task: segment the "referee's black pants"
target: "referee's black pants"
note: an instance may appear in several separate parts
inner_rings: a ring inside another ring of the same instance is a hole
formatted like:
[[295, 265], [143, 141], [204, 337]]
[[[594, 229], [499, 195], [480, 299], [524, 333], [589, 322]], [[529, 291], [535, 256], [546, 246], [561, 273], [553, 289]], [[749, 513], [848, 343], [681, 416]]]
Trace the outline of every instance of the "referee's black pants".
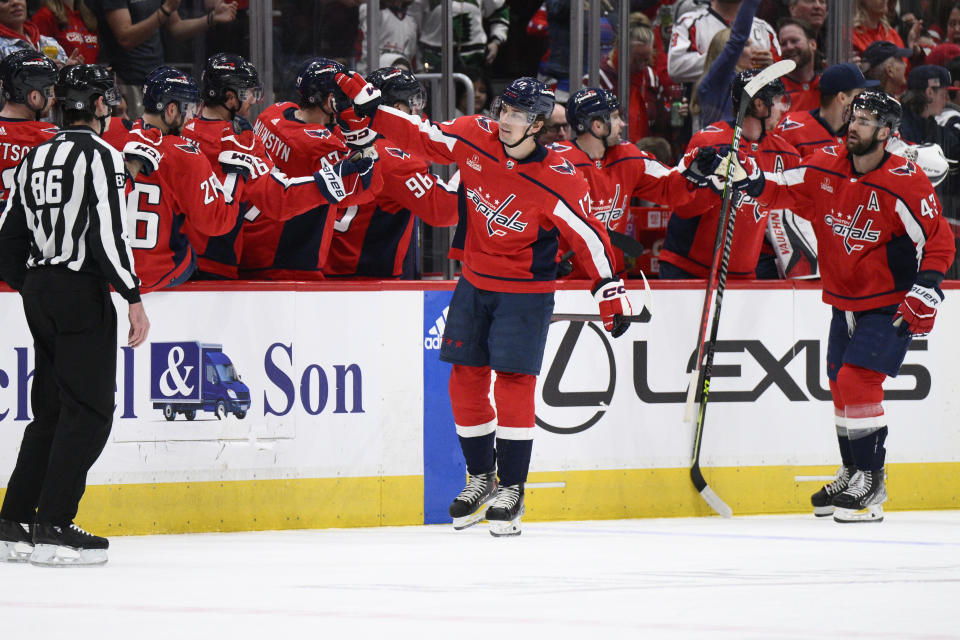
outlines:
[[16, 465], [8, 484], [0, 516], [14, 521], [66, 525], [74, 520], [86, 485], [87, 473], [104, 448], [110, 432], [114, 411], [117, 350], [117, 315], [104, 279], [55, 267], [29, 269], [21, 292], [27, 322], [34, 340], [35, 360], [31, 401], [34, 418], [25, 430]]

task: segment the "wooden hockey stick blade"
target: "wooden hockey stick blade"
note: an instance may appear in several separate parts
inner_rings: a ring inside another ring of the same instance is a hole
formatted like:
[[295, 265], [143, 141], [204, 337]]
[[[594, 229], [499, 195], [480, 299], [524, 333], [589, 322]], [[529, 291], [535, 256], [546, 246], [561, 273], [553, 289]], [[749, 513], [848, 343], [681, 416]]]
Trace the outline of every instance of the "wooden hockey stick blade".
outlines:
[[793, 71], [796, 67], [796, 63], [792, 60], [788, 59], [784, 59], [770, 65], [759, 71], [756, 76], [745, 85], [744, 92], [751, 98], [764, 86], [768, 84], [775, 79], [783, 76]]
[[[592, 322], [598, 322], [602, 321], [601, 316], [597, 314], [561, 313], [556, 313], [551, 316], [551, 321], [569, 321]], [[625, 316], [625, 319], [632, 323], [634, 322], [643, 323], [649, 322], [652, 317], [648, 309], [644, 308], [640, 314]]]
[[718, 514], [723, 517], [728, 518], [732, 517], [733, 513], [731, 508], [712, 490], [706, 482], [699, 467], [699, 463], [695, 461], [690, 470], [690, 477], [695, 487], [705, 502]]
[[694, 412], [695, 402], [699, 380], [700, 368], [695, 368], [691, 373], [691, 377], [688, 386], [686, 402], [684, 408], [683, 421], [687, 423], [693, 423], [695, 416]]
[[612, 245], [620, 250], [627, 256], [635, 258], [640, 256], [644, 253], [645, 249], [642, 243], [630, 236], [613, 230], [609, 230], [608, 234]]

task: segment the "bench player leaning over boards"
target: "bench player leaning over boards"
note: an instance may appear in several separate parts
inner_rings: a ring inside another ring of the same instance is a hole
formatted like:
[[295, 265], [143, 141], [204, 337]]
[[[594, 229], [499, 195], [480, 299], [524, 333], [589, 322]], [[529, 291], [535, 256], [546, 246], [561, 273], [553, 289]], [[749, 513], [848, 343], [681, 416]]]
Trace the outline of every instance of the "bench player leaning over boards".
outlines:
[[135, 347], [145, 342], [150, 325], [142, 304], [126, 228], [125, 198], [127, 183], [123, 156], [100, 138], [111, 107], [120, 101], [111, 73], [99, 65], [71, 65], [61, 70], [54, 89], [64, 128], [50, 140], [32, 149], [15, 172], [13, 189], [0, 220], [0, 276], [21, 293], [26, 319], [34, 340], [35, 366], [31, 395], [32, 422], [25, 428], [17, 462], [9, 481], [0, 514], [0, 547], [4, 559], [53, 566], [106, 563], [109, 540], [86, 532], [74, 523], [89, 471], [108, 441], [114, 412], [117, 350], [117, 316], [110, 294], [110, 284], [129, 303], [129, 345]]
[[[885, 151], [886, 142], [899, 126], [902, 108], [895, 99], [880, 91], [867, 89], [854, 98], [845, 146], [827, 146], [806, 157], [801, 165], [781, 173], [761, 172], [750, 158], [740, 157], [746, 169], [735, 166], [736, 182], [760, 203], [772, 208], [791, 207], [810, 219], [817, 237], [824, 302], [833, 306], [827, 354], [827, 369], [835, 410], [835, 423], [842, 464], [834, 480], [811, 497], [815, 516], [833, 515], [837, 522], [882, 521], [886, 494], [884, 468], [888, 427], [882, 403], [884, 378], [898, 374], [912, 338], [930, 334], [943, 293], [938, 288], [955, 255], [954, 239], [929, 179], [915, 163]], [[722, 176], [726, 162], [716, 172]]]
[[[470, 478], [449, 509], [456, 529], [472, 525], [487, 515], [492, 535], [518, 535], [524, 507], [524, 489], [532, 448], [535, 389], [552, 312], [557, 266], [558, 236], [563, 236], [580, 258], [593, 286], [605, 329], [616, 337], [627, 331], [631, 309], [623, 282], [614, 277], [614, 262], [607, 234], [589, 211], [588, 184], [571, 163], [533, 139], [555, 106], [554, 95], [532, 77], [515, 80], [505, 89], [495, 105], [496, 121], [482, 116], [464, 116], [439, 125], [381, 104], [381, 92], [357, 74], [338, 74], [337, 81], [354, 103], [355, 116], [349, 110], [342, 115], [352, 130], [369, 126], [402, 150], [435, 162], [459, 164], [461, 174], [461, 216], [454, 240], [453, 256], [463, 261], [463, 272], [450, 305], [439, 357], [453, 364], [449, 389], [456, 428]], [[489, 400], [491, 370], [498, 372], [494, 386], [495, 411]]]

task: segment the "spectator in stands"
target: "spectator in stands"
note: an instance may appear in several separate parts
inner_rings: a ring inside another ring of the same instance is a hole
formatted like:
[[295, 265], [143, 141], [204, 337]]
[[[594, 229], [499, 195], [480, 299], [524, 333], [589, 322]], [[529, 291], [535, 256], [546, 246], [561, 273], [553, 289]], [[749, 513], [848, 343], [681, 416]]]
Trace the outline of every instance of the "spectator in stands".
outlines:
[[[668, 72], [676, 82], [694, 82], [704, 73], [704, 57], [715, 34], [725, 28], [729, 28], [741, 5], [741, 0], [711, 0], [710, 5], [682, 15], [674, 26], [668, 57]], [[748, 31], [750, 42], [754, 49], [754, 66], [763, 67], [780, 58], [781, 53], [775, 32], [769, 24], [761, 19], [754, 17], [752, 26]]]
[[0, 59], [19, 49], [33, 49], [41, 52], [62, 65], [76, 61], [72, 57], [68, 59], [67, 55], [64, 50], [54, 38], [42, 35], [34, 24], [27, 20], [27, 10], [25, 0], [8, 0], [0, 2]]
[[[629, 31], [630, 43], [629, 78], [629, 96], [624, 96], [626, 100], [627, 126], [630, 140], [635, 141], [649, 135], [651, 127], [655, 121], [660, 120], [663, 127], [668, 125], [662, 105], [663, 101], [659, 79], [652, 66], [653, 60], [656, 54], [654, 47], [654, 33], [648, 19], [643, 13], [631, 13]], [[618, 85], [619, 73], [619, 47], [617, 38], [610, 53], [601, 59], [599, 70], [599, 86], [621, 96]]]
[[572, 129], [569, 124], [566, 117], [566, 110], [564, 106], [560, 104], [555, 104], [553, 111], [543, 127], [535, 136], [536, 140], [542, 145], [571, 140], [573, 136]]
[[[472, 68], [482, 68], [491, 65], [498, 55], [501, 45], [506, 41], [510, 17], [509, 8], [505, 0], [485, 0], [481, 2], [462, 2], [450, 3], [452, 8], [450, 17], [457, 26], [454, 30], [454, 70], [461, 71]], [[415, 0], [415, 6], [422, 17], [420, 39], [424, 66], [429, 71], [440, 71], [440, 48], [442, 40], [442, 5], [434, 0]], [[489, 34], [484, 27], [485, 23], [489, 25]]]
[[118, 87], [126, 99], [129, 116], [137, 118], [142, 111], [142, 87], [148, 73], [164, 62], [164, 53], [159, 31], [162, 27], [171, 35], [179, 39], [188, 38], [212, 28], [218, 24], [229, 22], [236, 18], [237, 2], [220, 0], [205, 0], [205, 5], [209, 10], [205, 16], [181, 20], [178, 10], [181, 0], [89, 0], [89, 5], [95, 15], [100, 26], [101, 48], [100, 52], [101, 62], [109, 62], [118, 76]]
[[719, 31], [710, 43], [707, 57], [710, 64], [706, 66], [695, 91], [693, 110], [699, 117], [697, 129], [717, 121], [732, 119], [732, 113], [730, 87], [736, 74], [742, 70], [765, 66], [770, 56], [768, 50], [753, 46], [746, 47], [753, 23], [759, 0], [742, 0], [732, 29]]
[[[490, 115], [490, 106], [494, 97], [494, 93], [491, 88], [490, 81], [485, 72], [479, 69], [473, 69], [467, 71], [466, 75], [471, 78], [474, 90], [474, 102], [472, 114]], [[461, 84], [456, 83], [457, 107], [458, 115], [462, 115], [467, 114], [466, 93]]]
[[870, 79], [879, 81], [884, 91], [893, 97], [899, 97], [904, 91], [906, 87], [906, 63], [904, 59], [912, 54], [911, 50], [899, 46], [890, 41], [878, 41], [871, 44], [863, 51], [862, 60], [865, 76]]
[[[857, 0], [854, 13], [853, 47], [856, 53], [863, 54], [871, 43], [882, 41], [891, 42], [899, 48], [904, 48], [904, 43], [897, 31], [891, 26], [888, 17], [888, 0]], [[911, 49], [921, 28], [919, 20], [911, 30], [907, 44]]]
[[788, 97], [790, 98], [792, 111], [805, 111], [817, 108], [820, 102], [819, 88], [819, 74], [816, 68], [817, 51], [818, 47], [814, 31], [809, 24], [799, 19], [785, 18], [778, 25], [778, 37], [784, 59], [792, 59], [796, 64], [795, 70], [783, 77]]
[[826, 19], [827, 11], [827, 0], [789, 0], [788, 7], [790, 17], [794, 20], [802, 20], [809, 24], [815, 35], [814, 38], [818, 37], [822, 30]]
[[934, 47], [926, 56], [925, 64], [932, 64], [946, 67], [951, 60], [956, 60], [960, 59], [960, 44], [945, 42]]
[[946, 34], [944, 40], [951, 43], [960, 44], [960, 1], [952, 6], [947, 14], [945, 21]]
[[82, 63], [92, 64], [97, 62], [99, 46], [96, 18], [83, 0], [44, 0], [43, 6], [33, 15], [31, 20], [43, 35], [53, 37], [65, 51], [77, 51], [77, 60]]
[[[393, 66], [397, 58], [401, 57], [408, 61], [415, 61], [420, 30], [420, 23], [416, 16], [409, 10], [412, 0], [380, 0], [380, 9], [378, 57], [381, 67]], [[367, 3], [359, 5], [359, 20], [362, 54], [356, 65], [358, 72], [367, 73], [368, 41], [366, 32], [367, 24]]]
[[664, 138], [656, 136], [650, 136], [638, 140], [635, 144], [638, 150], [649, 153], [655, 157], [660, 162], [666, 165], [673, 164], [671, 144]]

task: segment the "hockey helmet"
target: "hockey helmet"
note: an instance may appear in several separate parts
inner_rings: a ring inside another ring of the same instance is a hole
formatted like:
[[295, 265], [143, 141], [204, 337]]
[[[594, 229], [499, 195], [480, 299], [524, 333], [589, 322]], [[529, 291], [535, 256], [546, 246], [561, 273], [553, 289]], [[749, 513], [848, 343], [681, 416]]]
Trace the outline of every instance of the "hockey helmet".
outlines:
[[527, 114], [526, 123], [531, 124], [538, 119], [546, 120], [550, 115], [555, 105], [555, 95], [546, 85], [531, 77], [522, 77], [511, 82], [494, 102], [492, 109], [495, 116], [499, 117], [502, 106], [506, 105]]
[[[746, 86], [760, 71], [752, 68], [738, 73], [734, 78], [731, 89], [732, 91], [732, 105], [734, 114], [739, 113], [743, 93]], [[784, 83], [780, 78], [776, 78], [759, 89], [753, 97], [753, 99], [759, 98], [770, 108], [777, 96], [786, 95], [786, 89]], [[751, 103], [748, 107], [747, 114], [752, 115], [752, 98]]]
[[345, 68], [342, 64], [326, 58], [318, 57], [307, 60], [303, 63], [298, 71], [295, 86], [300, 98], [300, 105], [306, 107], [322, 105], [326, 99], [332, 92], [339, 98], [341, 91], [335, 81], [336, 74], [345, 72]]
[[102, 95], [107, 105], [112, 107], [121, 104], [121, 96], [115, 84], [113, 75], [103, 65], [95, 64], [79, 64], [66, 66], [60, 70], [54, 87], [55, 95], [61, 109], [66, 110], [76, 110], [95, 115], [96, 111], [96, 99]]
[[26, 104], [30, 93], [35, 90], [47, 97], [53, 97], [53, 87], [57, 79], [58, 73], [56, 65], [46, 56], [32, 49], [20, 49], [8, 55], [0, 61], [0, 84], [4, 100], [9, 102]]
[[566, 109], [566, 119], [575, 132], [582, 133], [589, 129], [593, 120], [599, 118], [603, 120], [609, 125], [612, 114], [620, 111], [620, 105], [617, 96], [612, 92], [602, 88], [584, 88], [571, 95], [567, 102]]
[[889, 126], [892, 134], [898, 130], [902, 119], [902, 109], [900, 103], [894, 98], [881, 90], [865, 90], [856, 96], [850, 107], [851, 119], [857, 111], [866, 111], [875, 115], [880, 126]]
[[399, 102], [405, 103], [410, 109], [413, 114], [420, 114], [425, 104], [425, 93], [421, 84], [411, 72], [395, 67], [385, 67], [374, 71], [367, 76], [366, 80], [381, 91], [385, 104], [389, 106]]
[[213, 105], [223, 104], [227, 100], [226, 91], [233, 91], [241, 103], [245, 102], [252, 97], [256, 103], [263, 99], [263, 89], [257, 69], [249, 62], [239, 55], [227, 53], [218, 53], [207, 59], [201, 78], [201, 84], [202, 96], [205, 103]]
[[200, 92], [197, 82], [190, 76], [179, 70], [169, 66], [160, 66], [153, 70], [146, 79], [143, 90], [143, 100], [144, 108], [147, 113], [161, 113], [169, 103], [176, 103], [184, 114], [191, 111], [195, 112], [200, 100]]

